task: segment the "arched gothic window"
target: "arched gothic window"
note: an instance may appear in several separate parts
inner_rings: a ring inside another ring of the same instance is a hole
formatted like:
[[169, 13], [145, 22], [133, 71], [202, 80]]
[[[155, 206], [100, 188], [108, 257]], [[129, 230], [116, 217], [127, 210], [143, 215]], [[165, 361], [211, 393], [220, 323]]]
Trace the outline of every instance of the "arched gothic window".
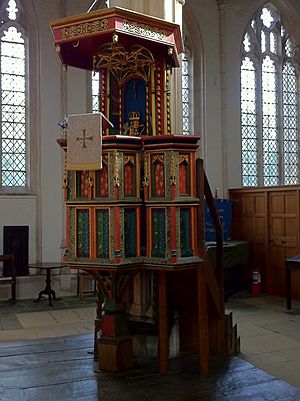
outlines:
[[29, 153], [28, 138], [28, 82], [27, 59], [27, 39], [24, 29], [22, 9], [19, 1], [11, 0], [1, 1], [0, 12], [0, 88], [1, 92], [0, 109], [0, 187], [2, 191], [8, 191], [27, 190], [29, 185], [28, 180]]
[[191, 85], [190, 69], [191, 65], [190, 60], [188, 53], [183, 53], [182, 56], [181, 72], [182, 76], [182, 106], [183, 128], [183, 134], [187, 135], [191, 133], [190, 130], [190, 83]]
[[299, 184], [299, 163], [298, 159], [299, 149], [299, 129], [298, 106], [299, 89], [298, 80], [298, 66], [295, 59], [296, 48], [290, 35], [283, 23], [279, 12], [269, 3], [257, 12], [248, 26], [243, 39], [242, 48], [241, 77], [241, 138], [242, 160], [242, 186], [262, 186]]

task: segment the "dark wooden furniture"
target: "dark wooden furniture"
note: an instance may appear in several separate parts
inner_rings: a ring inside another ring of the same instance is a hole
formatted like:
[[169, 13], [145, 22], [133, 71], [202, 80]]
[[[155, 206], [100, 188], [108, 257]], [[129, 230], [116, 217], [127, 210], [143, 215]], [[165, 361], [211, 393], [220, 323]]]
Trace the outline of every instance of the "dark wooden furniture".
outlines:
[[51, 288], [51, 270], [57, 269], [61, 269], [62, 267], [66, 266], [66, 264], [62, 262], [38, 262], [29, 265], [29, 268], [32, 268], [46, 270], [46, 285], [44, 289], [40, 291], [39, 295], [35, 302], [37, 302], [41, 299], [43, 295], [48, 295], [49, 303], [50, 306], [53, 306], [52, 301], [52, 297], [55, 301], [61, 299], [56, 297], [55, 291]]
[[[223, 243], [223, 253], [224, 275], [224, 290], [225, 296], [231, 295], [246, 288], [248, 283], [246, 281], [246, 272], [250, 262], [249, 247], [249, 241], [233, 240], [228, 240]], [[216, 266], [216, 242], [207, 242], [206, 247], [207, 253], [212, 264], [215, 269]]]
[[286, 297], [287, 309], [291, 310], [291, 275], [292, 271], [300, 271], [300, 255], [296, 255], [294, 256], [286, 259], [285, 262], [285, 266], [286, 286]]
[[[14, 254], [14, 264], [15, 268], [16, 276], [23, 276], [29, 274], [28, 263], [28, 248], [29, 226], [3, 226], [3, 254], [7, 255]], [[9, 266], [5, 266], [3, 273], [4, 276], [10, 276]]]
[[5, 285], [10, 284], [11, 286], [11, 295], [10, 302], [15, 304], [16, 300], [16, 274], [14, 262], [14, 256], [15, 255], [11, 254], [9, 255], [0, 255], [0, 262], [3, 262], [3, 274], [5, 271], [9, 271], [11, 275], [4, 275], [0, 277], [0, 285], [5, 284]]

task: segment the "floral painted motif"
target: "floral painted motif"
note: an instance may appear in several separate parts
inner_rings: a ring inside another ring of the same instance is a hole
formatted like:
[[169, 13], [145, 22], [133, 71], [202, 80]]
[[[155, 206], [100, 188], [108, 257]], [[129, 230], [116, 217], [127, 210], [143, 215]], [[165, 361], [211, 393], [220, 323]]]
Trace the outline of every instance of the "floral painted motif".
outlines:
[[182, 162], [179, 167], [179, 194], [182, 195], [188, 195], [189, 193], [189, 167], [187, 163], [186, 162]]
[[103, 163], [103, 166], [101, 170], [97, 171], [96, 172], [96, 196], [101, 197], [108, 197], [108, 168], [106, 163]]
[[90, 250], [89, 229], [89, 210], [85, 209], [79, 209], [81, 210], [77, 210], [77, 257], [89, 257], [90, 255]]
[[76, 174], [76, 191], [77, 197], [83, 198], [87, 198], [88, 197], [89, 177], [89, 172], [87, 171], [77, 171]]
[[165, 196], [165, 183], [164, 168], [164, 164], [160, 162], [155, 162], [153, 168], [153, 177], [154, 181], [153, 194], [154, 196], [161, 197]]
[[97, 210], [96, 213], [97, 238], [97, 257], [100, 258], [109, 258], [109, 210], [107, 209], [103, 209], [101, 210]]
[[134, 167], [129, 161], [124, 167], [124, 195], [127, 196], [131, 196], [135, 194], [134, 175], [135, 177], [134, 171]]
[[165, 257], [166, 243], [166, 238], [165, 215], [165, 209], [153, 209], [152, 212], [152, 257]]
[[136, 233], [136, 224], [137, 226], [136, 217], [136, 209], [134, 208], [125, 208], [124, 211], [124, 229], [125, 253], [125, 257], [132, 257], [136, 256], [136, 240], [137, 242]]
[[191, 210], [187, 208], [181, 208], [180, 211], [180, 240], [181, 256], [184, 257], [192, 256], [191, 239]]

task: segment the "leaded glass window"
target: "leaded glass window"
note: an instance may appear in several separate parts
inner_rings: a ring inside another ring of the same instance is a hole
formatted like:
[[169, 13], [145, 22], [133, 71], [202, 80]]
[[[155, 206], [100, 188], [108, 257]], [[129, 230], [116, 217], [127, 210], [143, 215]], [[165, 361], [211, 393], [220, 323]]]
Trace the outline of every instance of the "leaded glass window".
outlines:
[[183, 134], [187, 135], [190, 134], [190, 105], [189, 98], [190, 92], [189, 88], [190, 80], [190, 66], [189, 59], [186, 53], [183, 53], [182, 56], [181, 73], [182, 71], [182, 103], [183, 125]]
[[258, 11], [248, 26], [243, 39], [242, 48], [241, 77], [241, 138], [242, 160], [242, 186], [255, 186], [262, 185], [266, 186], [295, 184], [299, 184], [299, 145], [298, 132], [299, 128], [298, 107], [299, 88], [298, 83], [298, 67], [295, 57], [296, 47], [287, 29], [284, 25], [277, 9], [276, 10], [270, 3]]
[[18, 23], [20, 12], [17, 1], [10, 0], [3, 3], [1, 8], [0, 43], [0, 83], [1, 93], [0, 116], [0, 154], [1, 158], [0, 173], [0, 185], [3, 191], [10, 188], [28, 188], [28, 168], [27, 109], [27, 82], [26, 59], [27, 55], [26, 46], [26, 38]]
[[99, 79], [99, 72], [93, 72], [92, 77], [92, 112], [95, 113], [100, 111], [100, 102], [99, 104], [100, 95], [99, 90], [100, 92]]

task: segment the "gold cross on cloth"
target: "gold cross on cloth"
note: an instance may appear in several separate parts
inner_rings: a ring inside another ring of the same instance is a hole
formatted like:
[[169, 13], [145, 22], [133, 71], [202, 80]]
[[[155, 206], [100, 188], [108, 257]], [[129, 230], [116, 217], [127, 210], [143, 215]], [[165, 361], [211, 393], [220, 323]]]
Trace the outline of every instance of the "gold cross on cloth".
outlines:
[[86, 129], [82, 129], [82, 137], [78, 137], [77, 136], [76, 141], [82, 141], [82, 148], [87, 148], [86, 141], [89, 140], [93, 140], [93, 137], [91, 136], [87, 136], [87, 134]]

